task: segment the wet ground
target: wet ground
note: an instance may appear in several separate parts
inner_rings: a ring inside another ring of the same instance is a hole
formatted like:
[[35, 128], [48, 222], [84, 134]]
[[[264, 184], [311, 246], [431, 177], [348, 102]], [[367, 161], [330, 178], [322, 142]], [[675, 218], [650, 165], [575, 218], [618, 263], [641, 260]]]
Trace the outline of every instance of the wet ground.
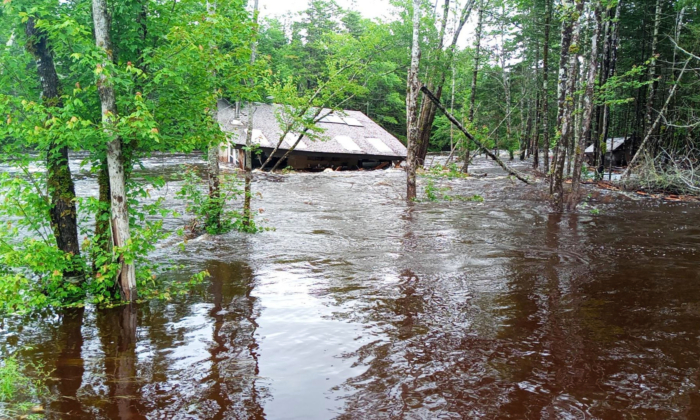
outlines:
[[[619, 199], [606, 192], [591, 191], [591, 205], [572, 215], [552, 214], [541, 199], [543, 186], [528, 187], [505, 178], [486, 160], [477, 160], [473, 170], [489, 177], [439, 181], [452, 195], [483, 195], [485, 202], [422, 202], [409, 206], [403, 201], [405, 174], [399, 171], [306, 173], [275, 177], [258, 176], [253, 187], [264, 196], [254, 202], [275, 231], [252, 235], [233, 233], [212, 239], [190, 242], [183, 253], [170, 244], [159, 248], [156, 259], [172, 258], [187, 267], [178, 277], [209, 269], [211, 279], [187, 296], [174, 301], [100, 310], [88, 308], [4, 320], [0, 326], [0, 343], [5, 350], [22, 347], [21, 360], [41, 362], [52, 373], [51, 390], [55, 398], [45, 406], [49, 418], [401, 419], [464, 418], [562, 419], [700, 418], [700, 205]], [[178, 165], [197, 159], [160, 157], [147, 160], [145, 170], [177, 179]], [[79, 175], [78, 190], [81, 194], [95, 193], [89, 175]], [[168, 195], [177, 190], [177, 182], [170, 181]], [[166, 226], [176, 228], [182, 221], [171, 219]]]

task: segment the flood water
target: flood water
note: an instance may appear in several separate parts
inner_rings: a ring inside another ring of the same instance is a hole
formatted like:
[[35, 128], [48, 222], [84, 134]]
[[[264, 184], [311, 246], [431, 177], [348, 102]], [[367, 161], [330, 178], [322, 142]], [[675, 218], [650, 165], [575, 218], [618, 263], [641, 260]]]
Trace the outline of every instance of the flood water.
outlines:
[[[455, 419], [462, 418], [563, 419], [700, 418], [700, 206], [692, 204], [620, 199], [593, 191], [591, 201], [600, 214], [584, 209], [573, 215], [552, 214], [541, 199], [544, 186], [527, 187], [499, 176], [503, 173], [482, 159], [473, 171], [489, 173], [488, 178], [439, 181], [453, 195], [482, 195], [485, 202], [424, 202], [408, 205], [403, 201], [405, 174], [399, 171], [304, 173], [281, 176], [258, 175], [252, 187], [263, 194], [253, 204], [276, 230], [255, 235], [234, 233], [189, 243], [183, 253], [172, 243], [162, 244], [154, 258], [184, 264], [186, 269], [168, 275], [185, 277], [206, 269], [212, 277], [184, 298], [109, 309], [84, 308], [5, 319], [0, 326], [0, 343], [5, 352], [18, 348], [21, 361], [42, 363], [51, 373], [50, 389], [54, 397], [45, 406], [48, 418], [253, 419]], [[146, 170], [175, 178], [181, 164], [197, 158], [160, 156], [146, 161]], [[90, 177], [80, 175], [77, 187], [80, 194], [95, 193]], [[182, 221], [172, 219], [165, 225], [174, 230]], [[171, 195], [178, 187], [174, 179], [165, 193]], [[181, 210], [182, 204], [169, 198], [170, 205]]]

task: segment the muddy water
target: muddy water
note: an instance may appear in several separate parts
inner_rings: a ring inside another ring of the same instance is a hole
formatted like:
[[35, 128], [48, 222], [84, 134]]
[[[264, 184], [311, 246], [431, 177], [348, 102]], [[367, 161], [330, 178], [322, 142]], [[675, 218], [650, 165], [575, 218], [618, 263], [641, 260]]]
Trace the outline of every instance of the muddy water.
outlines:
[[[206, 268], [212, 276], [204, 285], [180, 300], [101, 310], [89, 308], [4, 320], [0, 338], [4, 351], [31, 345], [19, 354], [24, 361], [39, 361], [52, 372], [51, 390], [55, 398], [45, 404], [49, 418], [219, 418], [234, 419], [565, 418], [700, 418], [700, 208], [694, 205], [613, 199], [592, 191], [591, 202], [601, 214], [584, 209], [577, 215], [552, 215], [539, 199], [543, 187], [523, 187], [506, 179], [486, 161], [478, 161], [473, 172], [490, 174], [484, 179], [440, 181], [449, 195], [483, 195], [485, 202], [403, 203], [404, 173], [390, 171], [259, 176], [253, 186], [264, 197], [254, 202], [275, 231], [252, 236], [234, 233], [207, 240], [190, 242], [184, 252], [165, 244], [155, 258], [171, 258], [188, 268], [174, 275], [183, 277]], [[163, 161], [146, 161], [146, 170], [176, 178], [177, 167]], [[92, 191], [87, 175], [77, 185], [82, 194]], [[168, 195], [178, 187], [173, 180]]]

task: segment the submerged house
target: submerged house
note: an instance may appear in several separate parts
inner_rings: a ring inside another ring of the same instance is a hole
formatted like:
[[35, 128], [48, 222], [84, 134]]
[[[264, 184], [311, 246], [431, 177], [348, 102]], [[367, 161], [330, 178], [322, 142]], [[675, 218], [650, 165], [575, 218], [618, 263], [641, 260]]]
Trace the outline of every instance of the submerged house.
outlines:
[[[345, 110], [331, 113], [316, 124], [324, 131], [316, 134], [314, 139], [304, 136], [287, 158], [279, 164], [279, 168], [291, 167], [295, 169], [316, 169], [342, 167], [348, 169], [370, 168], [379, 166], [383, 167], [398, 163], [406, 158], [407, 149], [398, 139], [377, 124], [363, 113], [358, 111]], [[218, 119], [223, 130], [229, 134], [227, 144], [222, 144], [219, 153], [220, 161], [234, 164], [242, 168], [245, 162], [243, 147], [245, 146], [248, 120], [248, 108], [238, 109], [227, 101], [220, 100], [218, 110]], [[257, 104], [253, 108], [252, 142], [260, 148], [262, 153], [253, 157], [253, 167], [259, 167], [270, 155], [279, 141], [284, 131], [278, 119], [283, 110], [281, 105], [269, 104]], [[298, 138], [299, 133], [288, 133], [274, 154], [270, 168], [290, 150]]]
[[[608, 138], [606, 142], [606, 153], [604, 159], [606, 166], [610, 163], [611, 157], [613, 166], [624, 166], [631, 158], [632, 149], [631, 148], [632, 143], [631, 139], [622, 137], [616, 138]], [[594, 145], [590, 144], [585, 150], [586, 159], [590, 165], [593, 163], [594, 153]]]

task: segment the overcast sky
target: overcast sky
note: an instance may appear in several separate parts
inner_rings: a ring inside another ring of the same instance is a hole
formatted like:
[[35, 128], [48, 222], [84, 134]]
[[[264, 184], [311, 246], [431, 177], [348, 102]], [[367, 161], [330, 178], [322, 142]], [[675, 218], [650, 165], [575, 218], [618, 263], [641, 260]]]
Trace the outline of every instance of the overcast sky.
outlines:
[[[337, 4], [346, 9], [359, 11], [365, 18], [376, 19], [380, 19], [385, 22], [395, 18], [391, 13], [396, 9], [389, 2], [389, 0], [336, 0]], [[262, 17], [273, 17], [280, 16], [288, 12], [296, 13], [305, 10], [308, 6], [308, 0], [259, 0], [259, 5]], [[464, 47], [473, 41], [475, 21], [475, 17], [476, 13], [473, 12], [467, 24], [462, 31], [458, 44], [460, 47]]]
[[[339, 5], [346, 9], [351, 9], [359, 11], [365, 17], [370, 19], [389, 17], [391, 8], [388, 0], [335, 0]], [[261, 15], [268, 17], [278, 16], [290, 11], [294, 13], [307, 9], [308, 4], [308, 0], [260, 0]]]

